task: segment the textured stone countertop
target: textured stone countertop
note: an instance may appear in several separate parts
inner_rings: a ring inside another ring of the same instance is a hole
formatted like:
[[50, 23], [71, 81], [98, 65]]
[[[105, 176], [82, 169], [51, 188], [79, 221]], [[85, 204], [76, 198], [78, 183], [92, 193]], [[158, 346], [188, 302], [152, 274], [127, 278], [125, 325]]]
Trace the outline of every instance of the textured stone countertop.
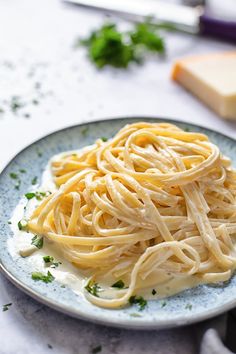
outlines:
[[[229, 44], [177, 34], [167, 35], [167, 57], [163, 60], [150, 59], [141, 67], [132, 66], [128, 71], [119, 71], [108, 69], [97, 71], [89, 62], [83, 49], [74, 50], [73, 46], [78, 35], [82, 36], [103, 21], [103, 15], [62, 4], [59, 0], [7, 0], [0, 0], [0, 108], [4, 110], [0, 115], [0, 169], [22, 148], [45, 134], [69, 125], [96, 119], [124, 116], [159, 116], [180, 119], [200, 124], [236, 137], [236, 124], [222, 120], [197, 100], [169, 79], [172, 63], [178, 57], [193, 53], [200, 53], [233, 49]], [[84, 354], [99, 352], [103, 354], [115, 353], [120, 354], [140, 353], [152, 354], [156, 353], [165, 354], [175, 353], [188, 354], [195, 353], [194, 344], [197, 340], [200, 326], [157, 332], [140, 332], [111, 329], [72, 319], [38, 303], [17, 289], [0, 275], [0, 305], [14, 303], [7, 312], [0, 312], [0, 354], [39, 354], [43, 353]], [[13, 113], [14, 96], [19, 96], [22, 107]], [[218, 324], [222, 325], [224, 321], [223, 316]]]

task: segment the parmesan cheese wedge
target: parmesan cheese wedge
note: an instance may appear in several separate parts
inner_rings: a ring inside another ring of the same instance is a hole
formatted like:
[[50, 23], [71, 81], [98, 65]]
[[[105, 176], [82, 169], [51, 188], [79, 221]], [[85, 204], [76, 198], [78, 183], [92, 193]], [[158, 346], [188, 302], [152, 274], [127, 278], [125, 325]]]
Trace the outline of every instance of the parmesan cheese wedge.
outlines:
[[174, 65], [172, 73], [172, 78], [183, 86], [195, 95], [222, 117], [236, 120], [236, 52], [226, 52], [222, 53], [212, 54], [187, 57], [179, 60]]

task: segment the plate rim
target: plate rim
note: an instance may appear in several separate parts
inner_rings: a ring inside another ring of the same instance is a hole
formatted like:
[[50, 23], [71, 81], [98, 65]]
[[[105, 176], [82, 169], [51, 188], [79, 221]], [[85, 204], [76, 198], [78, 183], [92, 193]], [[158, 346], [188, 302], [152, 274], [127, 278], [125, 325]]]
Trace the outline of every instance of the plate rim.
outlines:
[[[7, 268], [0, 258], [0, 271], [5, 277], [19, 289], [35, 300], [53, 309], [62, 313], [78, 319], [102, 325], [110, 326], [118, 328], [124, 328], [134, 330], [147, 330], [173, 328], [191, 324], [206, 320], [219, 315], [235, 307], [236, 305], [236, 298], [220, 306], [215, 309], [209, 310], [205, 313], [193, 314], [187, 317], [183, 315], [181, 319], [163, 319], [158, 322], [154, 321], [146, 322], [142, 322], [137, 319], [125, 319], [113, 320], [111, 316], [105, 319], [97, 318], [93, 313], [93, 312], [85, 314], [78, 309], [74, 309], [68, 305], [60, 303], [45, 297], [29, 286], [25, 284], [19, 279], [14, 276]], [[99, 123], [106, 123], [130, 119], [145, 120], [147, 119], [160, 121], [177, 124], [187, 124], [191, 126], [209, 131], [217, 134], [229, 139], [234, 143], [236, 143], [236, 139], [216, 130], [193, 123], [173, 118], [169, 118], [154, 116], [127, 116], [110, 118], [98, 119], [71, 125], [60, 129], [57, 129], [37, 139], [22, 149], [8, 161], [0, 172], [0, 177], [11, 163], [28, 148], [57, 133], [83, 126]]]

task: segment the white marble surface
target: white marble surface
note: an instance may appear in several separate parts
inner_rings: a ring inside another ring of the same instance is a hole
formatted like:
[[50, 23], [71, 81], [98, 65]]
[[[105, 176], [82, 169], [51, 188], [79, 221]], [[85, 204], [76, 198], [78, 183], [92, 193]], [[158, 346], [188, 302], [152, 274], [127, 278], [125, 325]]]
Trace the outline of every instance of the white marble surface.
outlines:
[[[74, 50], [73, 45], [78, 35], [84, 35], [103, 21], [103, 15], [64, 5], [58, 0], [0, 0], [0, 108], [4, 109], [4, 114], [0, 114], [0, 169], [22, 148], [45, 134], [66, 126], [89, 120], [122, 116], [147, 115], [175, 118], [206, 125], [236, 138], [236, 124], [222, 120], [197, 100], [170, 80], [171, 65], [176, 58], [191, 53], [198, 53], [232, 49], [233, 45], [176, 34], [167, 36], [167, 57], [163, 60], [151, 59], [142, 67], [133, 66], [127, 71], [120, 71], [109, 69], [98, 71], [89, 63], [83, 49]], [[11, 301], [13, 306], [6, 312], [0, 312], [0, 354], [52, 353], [79, 354], [92, 353], [92, 348], [102, 344], [102, 354], [115, 353], [135, 353], [160, 354], [179, 353], [182, 345], [182, 353], [195, 353], [194, 344], [196, 327], [160, 332], [139, 332], [111, 329], [68, 318], [32, 300], [17, 289], [1, 276], [0, 281], [0, 306]], [[19, 95], [24, 105], [15, 115], [9, 108], [9, 102], [13, 95]], [[35, 88], [36, 82], [41, 84], [40, 91]], [[35, 99], [39, 101], [38, 105], [30, 103]], [[24, 114], [30, 114], [30, 118], [25, 118]]]

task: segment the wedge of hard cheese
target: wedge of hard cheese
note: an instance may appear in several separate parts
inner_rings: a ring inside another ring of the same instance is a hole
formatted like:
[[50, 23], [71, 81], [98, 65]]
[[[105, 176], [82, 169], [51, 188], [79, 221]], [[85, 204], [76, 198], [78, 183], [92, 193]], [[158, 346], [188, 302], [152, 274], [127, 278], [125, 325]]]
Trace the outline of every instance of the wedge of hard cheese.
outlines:
[[189, 90], [221, 116], [225, 118], [234, 119], [236, 120], [236, 52], [226, 52], [224, 53], [203, 55], [188, 57], [179, 60], [175, 63], [172, 74], [172, 78]]

